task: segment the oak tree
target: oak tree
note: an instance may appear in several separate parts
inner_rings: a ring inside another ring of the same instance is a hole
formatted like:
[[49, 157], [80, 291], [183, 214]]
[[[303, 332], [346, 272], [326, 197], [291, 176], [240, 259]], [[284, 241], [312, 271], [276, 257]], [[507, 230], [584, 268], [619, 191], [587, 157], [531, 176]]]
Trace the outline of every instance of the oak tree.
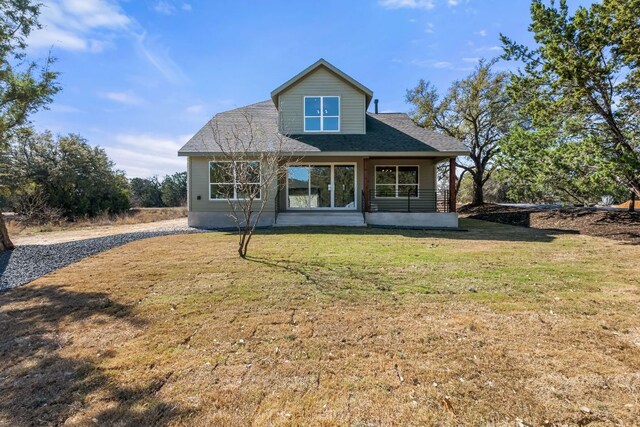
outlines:
[[495, 169], [495, 158], [499, 151], [501, 144], [508, 132], [513, 120], [513, 108], [506, 90], [509, 77], [509, 73], [493, 71], [495, 61], [486, 61], [482, 60], [469, 76], [452, 84], [442, 99], [431, 83], [421, 80], [416, 87], [407, 91], [406, 99], [413, 107], [412, 117], [418, 125], [438, 131], [463, 141], [471, 153], [468, 158], [459, 157], [455, 166], [463, 171], [457, 182], [460, 182], [466, 173], [471, 175], [473, 182], [473, 192], [472, 205], [479, 205], [484, 203], [483, 187], [490, 178]]

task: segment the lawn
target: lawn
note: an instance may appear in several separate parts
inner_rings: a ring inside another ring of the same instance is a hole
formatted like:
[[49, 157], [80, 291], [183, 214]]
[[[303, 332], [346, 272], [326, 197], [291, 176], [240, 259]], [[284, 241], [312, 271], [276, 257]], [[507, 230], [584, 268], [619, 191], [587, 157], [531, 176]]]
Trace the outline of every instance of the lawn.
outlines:
[[466, 220], [467, 233], [370, 229], [273, 229], [255, 237], [248, 261], [235, 256], [236, 236], [220, 233], [170, 236], [138, 241], [98, 255], [0, 295], [0, 425], [168, 425], [203, 426], [269, 425], [517, 425], [634, 425], [640, 417], [640, 246], [605, 239]]

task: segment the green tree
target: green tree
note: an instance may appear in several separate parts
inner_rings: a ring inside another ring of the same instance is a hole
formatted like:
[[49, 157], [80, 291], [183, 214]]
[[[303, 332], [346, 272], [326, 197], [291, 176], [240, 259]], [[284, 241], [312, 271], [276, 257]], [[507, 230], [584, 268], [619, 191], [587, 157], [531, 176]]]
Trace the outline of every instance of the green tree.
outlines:
[[627, 196], [623, 191], [624, 187], [614, 180], [609, 173], [604, 173], [601, 165], [604, 160], [600, 145], [587, 136], [566, 138], [554, 128], [534, 131], [516, 125], [501, 153], [499, 162], [503, 172], [502, 177], [508, 182], [510, 199], [521, 202], [540, 203], [554, 203], [559, 202], [583, 205], [589, 205], [599, 202], [603, 196], [609, 195], [618, 200]]
[[10, 165], [12, 172], [11, 181], [4, 184], [12, 190], [15, 199], [35, 194], [42, 197], [47, 207], [58, 209], [66, 218], [73, 219], [86, 216], [94, 216], [104, 213], [119, 213], [129, 209], [128, 183], [123, 173], [114, 169], [114, 165], [104, 150], [97, 147], [91, 147], [84, 138], [75, 134], [55, 137], [49, 132], [37, 133], [30, 129], [24, 129], [16, 133], [9, 150]]
[[[44, 107], [51, 102], [54, 94], [58, 92], [60, 88], [56, 83], [57, 73], [49, 69], [54, 59], [50, 57], [46, 59], [44, 65], [39, 66], [36, 62], [25, 61], [26, 40], [32, 30], [40, 28], [38, 21], [41, 3], [27, 0], [3, 0], [0, 4], [0, 151], [6, 150], [8, 138], [15, 129], [21, 126], [27, 121], [30, 114]], [[13, 248], [2, 216], [0, 213], [0, 251]], [[7, 174], [12, 172], [4, 171], [0, 174]]]
[[161, 197], [164, 206], [176, 207], [185, 206], [187, 199], [187, 172], [179, 172], [172, 175], [167, 175], [163, 180], [161, 186]]
[[438, 131], [463, 141], [470, 150], [470, 158], [460, 158], [455, 166], [463, 170], [458, 182], [462, 182], [464, 175], [469, 172], [473, 181], [473, 190], [472, 205], [484, 204], [483, 186], [490, 178], [495, 169], [495, 159], [512, 123], [514, 117], [512, 105], [506, 91], [509, 77], [508, 73], [492, 71], [495, 61], [488, 62], [483, 60], [469, 76], [462, 80], [453, 83], [441, 100], [436, 89], [428, 82], [421, 80], [416, 87], [407, 91], [406, 99], [414, 107], [412, 115], [414, 120], [418, 125]]
[[163, 207], [161, 184], [156, 176], [148, 179], [140, 178], [132, 178], [129, 185], [130, 191], [131, 204], [136, 207]]
[[529, 182], [536, 192], [544, 183], [573, 200], [585, 202], [598, 197], [603, 191], [618, 192], [620, 184], [640, 197], [640, 72], [638, 68], [640, 53], [640, 0], [605, 0], [601, 3], [579, 8], [571, 15], [565, 0], [545, 2], [534, 0], [531, 5], [531, 24], [529, 29], [533, 34], [536, 46], [532, 49], [501, 35], [505, 51], [504, 59], [522, 61], [524, 68], [514, 75], [509, 90], [511, 98], [519, 103], [518, 120], [504, 152], [504, 164], [511, 165], [516, 175]]

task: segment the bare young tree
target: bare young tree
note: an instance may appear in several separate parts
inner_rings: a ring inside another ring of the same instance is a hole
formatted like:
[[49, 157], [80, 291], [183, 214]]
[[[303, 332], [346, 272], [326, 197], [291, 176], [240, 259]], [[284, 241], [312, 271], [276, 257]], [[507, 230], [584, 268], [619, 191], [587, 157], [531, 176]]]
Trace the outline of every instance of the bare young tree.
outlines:
[[285, 136], [274, 130], [273, 124], [267, 125], [255, 120], [248, 110], [241, 110], [240, 119], [230, 123], [222, 123], [214, 119], [209, 124], [214, 143], [221, 154], [216, 156], [210, 167], [211, 183], [217, 182], [221, 184], [212, 184], [212, 196], [227, 200], [230, 207], [230, 216], [238, 229], [238, 255], [246, 259], [249, 244], [262, 215], [268, 204], [275, 199], [277, 190], [287, 175], [287, 163], [292, 158], [284, 152]]

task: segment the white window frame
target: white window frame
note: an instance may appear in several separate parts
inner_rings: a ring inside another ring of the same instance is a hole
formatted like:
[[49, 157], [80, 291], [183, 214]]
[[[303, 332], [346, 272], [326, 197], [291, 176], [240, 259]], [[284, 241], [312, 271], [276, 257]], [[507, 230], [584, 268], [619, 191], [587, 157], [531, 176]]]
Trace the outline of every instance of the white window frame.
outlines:
[[[304, 132], [311, 132], [309, 133], [318, 132], [322, 132], [333, 133], [340, 132], [341, 126], [341, 97], [338, 95], [317, 95], [313, 96], [303, 96], [303, 124]], [[320, 98], [320, 116], [306, 116], [306, 98]], [[338, 98], [338, 116], [324, 116], [324, 98]], [[338, 130], [324, 130], [324, 118], [338, 118]], [[306, 125], [306, 118], [320, 118], [320, 130], [307, 130]]]
[[[394, 199], [402, 197], [406, 197], [406, 195], [399, 194], [399, 190], [400, 186], [416, 186], [418, 191], [418, 196], [411, 196], [411, 198], [416, 198], [419, 196], [420, 184], [420, 165], [410, 164], [412, 165], [374, 165], [374, 181], [375, 193], [374, 198], [379, 199]], [[399, 167], [413, 167], [417, 168], [418, 175], [416, 184], [399, 184]], [[378, 184], [377, 179], [377, 168], [395, 168], [395, 184]], [[378, 196], [378, 187], [379, 185], [383, 187], [389, 187], [393, 186], [395, 189], [395, 196]]]
[[[243, 200], [246, 200], [246, 198], [237, 198], [237, 188], [238, 184], [236, 178], [236, 168], [233, 168], [233, 182], [211, 182], [211, 163], [234, 163], [234, 161], [224, 160], [211, 160], [208, 162], [209, 190], [209, 200], [212, 201]], [[233, 198], [212, 198], [212, 185], [233, 185]], [[236, 163], [258, 163], [259, 169], [260, 183], [247, 183], [254, 185], [259, 185], [260, 191], [259, 197], [254, 199], [260, 201], [262, 194], [262, 166], [260, 160], [245, 160], [241, 161], [235, 162]]]
[[[289, 182], [288, 173], [287, 171], [286, 187], [285, 185], [286, 193], [285, 192], [287, 210], [321, 211], [325, 210], [348, 211], [356, 211], [359, 209], [358, 194], [358, 176], [357, 163], [353, 162], [295, 162], [291, 163], [287, 163], [287, 167], [294, 166], [308, 167], [313, 166], [331, 166], [331, 206], [323, 208], [299, 207], [298, 208], [289, 206]], [[335, 166], [354, 166], [354, 208], [342, 207], [335, 207]], [[310, 187], [308, 187], [308, 193], [310, 197]]]

